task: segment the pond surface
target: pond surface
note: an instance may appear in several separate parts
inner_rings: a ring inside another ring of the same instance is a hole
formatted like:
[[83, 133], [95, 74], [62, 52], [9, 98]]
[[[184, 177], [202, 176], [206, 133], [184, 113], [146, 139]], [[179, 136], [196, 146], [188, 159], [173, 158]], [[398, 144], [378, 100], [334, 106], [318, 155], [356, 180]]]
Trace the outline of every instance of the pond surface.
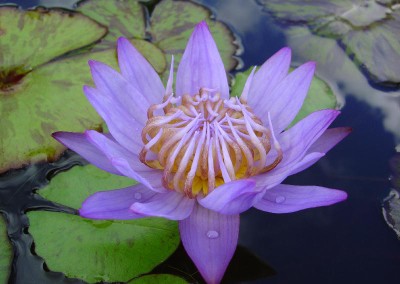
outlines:
[[[239, 244], [255, 255], [270, 268], [264, 267], [264, 273], [254, 272], [253, 277], [228, 277], [225, 282], [236, 282], [240, 279], [247, 283], [394, 283], [399, 281], [400, 257], [400, 241], [393, 230], [386, 223], [382, 214], [382, 202], [391, 190], [389, 161], [396, 153], [395, 148], [400, 140], [400, 91], [395, 87], [381, 86], [367, 80], [365, 74], [356, 67], [345, 74], [337, 71], [334, 63], [318, 62], [317, 74], [331, 85], [343, 106], [342, 113], [331, 126], [349, 126], [353, 128], [352, 134], [333, 149], [313, 167], [288, 179], [287, 184], [316, 185], [341, 189], [348, 193], [348, 199], [336, 205], [312, 209], [290, 214], [273, 215], [252, 209], [241, 215], [241, 223]], [[12, 172], [0, 178], [0, 198], [14, 201], [2, 210], [8, 221], [8, 233], [13, 242], [15, 256], [9, 283], [80, 283], [79, 279], [65, 279], [62, 274], [49, 272], [40, 257], [36, 256], [31, 236], [26, 232], [27, 219], [23, 212], [28, 206], [60, 210], [57, 206], [31, 193], [30, 187], [36, 188], [46, 182], [44, 173], [81, 162], [79, 158], [73, 155], [63, 157], [60, 162], [50, 165], [43, 165], [34, 170]], [[295, 64], [316, 59], [304, 57], [305, 52], [293, 46], [298, 39], [285, 31], [289, 26], [280, 25], [255, 1], [219, 1], [205, 0], [199, 2], [207, 6], [215, 13], [216, 19], [223, 21], [240, 37], [243, 48], [241, 72], [253, 65], [260, 65], [283, 46], [293, 47]], [[40, 1], [15, 1], [25, 7], [37, 5]], [[24, 180], [25, 187], [12, 191], [13, 186], [22, 186], [17, 183]], [[251, 269], [244, 265], [234, 269]], [[47, 4], [52, 1], [42, 1]]]

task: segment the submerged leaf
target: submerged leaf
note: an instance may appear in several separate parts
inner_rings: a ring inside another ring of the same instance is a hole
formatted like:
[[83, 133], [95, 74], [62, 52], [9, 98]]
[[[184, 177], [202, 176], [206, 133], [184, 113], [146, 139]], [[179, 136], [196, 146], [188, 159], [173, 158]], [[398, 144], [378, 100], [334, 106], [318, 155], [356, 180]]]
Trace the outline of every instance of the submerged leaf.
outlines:
[[383, 205], [383, 209], [382, 207], [384, 217], [387, 224], [394, 230], [400, 240], [400, 195], [398, 191], [394, 189], [393, 189], [385, 199]]
[[36, 253], [44, 258], [50, 270], [63, 272], [69, 277], [77, 277], [89, 282], [108, 281], [106, 282], [127, 281], [141, 274], [149, 272], [157, 265], [166, 259], [176, 248], [179, 242], [177, 223], [162, 218], [150, 218], [127, 221], [96, 221], [84, 219], [79, 216], [61, 213], [38, 211], [28, 212], [30, 223], [29, 231], [34, 239]]
[[0, 218], [0, 284], [4, 284], [8, 283], [8, 279], [11, 268], [12, 254], [12, 248], [9, 242], [7, 235], [6, 229], [6, 225], [1, 215]]
[[328, 1], [315, 1], [291, 0], [283, 2], [275, 0], [260, 0], [259, 2], [274, 16], [281, 22], [300, 25], [307, 24], [308, 28], [316, 35], [338, 39], [346, 52], [362, 70], [367, 72], [374, 82], [397, 87], [400, 83], [400, 43], [400, 10], [397, 1], [381, 1], [377, 0], [365, 1], [348, 0]]

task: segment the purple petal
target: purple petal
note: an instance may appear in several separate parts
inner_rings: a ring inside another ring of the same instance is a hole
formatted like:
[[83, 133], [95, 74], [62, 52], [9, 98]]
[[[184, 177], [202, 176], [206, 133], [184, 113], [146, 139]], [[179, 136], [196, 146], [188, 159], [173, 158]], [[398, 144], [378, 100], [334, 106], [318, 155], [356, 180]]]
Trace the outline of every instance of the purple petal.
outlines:
[[157, 194], [140, 184], [129, 187], [115, 190], [98, 192], [88, 197], [83, 203], [79, 213], [82, 217], [92, 219], [98, 219], [102, 220], [106, 219], [115, 220], [126, 220], [147, 217], [142, 215], [134, 213], [129, 209], [132, 204], [139, 201], [145, 201]]
[[197, 205], [194, 209], [190, 217], [184, 220], [179, 222], [180, 233], [182, 242], [188, 254], [196, 265], [200, 273], [207, 283], [220, 283], [220, 282], [233, 255], [237, 245], [239, 229], [239, 215], [228, 215], [220, 214]]
[[198, 201], [201, 205], [211, 210], [216, 211], [222, 214], [239, 214], [249, 209], [261, 198], [260, 191], [255, 188], [255, 181], [248, 179], [243, 179], [241, 180], [233, 181], [222, 185], [216, 188], [209, 194], [203, 198], [199, 198]]
[[327, 129], [315, 142], [309, 149], [308, 152], [315, 152], [326, 153], [330, 150], [337, 144], [350, 134], [352, 130], [350, 127], [339, 127], [337, 128]]
[[229, 89], [226, 74], [222, 60], [220, 56], [216, 45], [212, 37], [205, 21], [203, 21], [196, 25], [188, 43], [178, 68], [176, 82], [176, 92], [179, 97], [185, 94], [193, 95], [198, 93], [200, 88], [205, 88], [214, 89], [218, 92], [220, 92], [223, 98], [229, 98]]
[[267, 99], [269, 95], [272, 91], [283, 79], [288, 73], [290, 65], [291, 59], [291, 49], [286, 47], [277, 52], [264, 63], [256, 73], [254, 77], [250, 91], [250, 95], [248, 99], [248, 103], [253, 109], [257, 113], [263, 113], [260, 102], [262, 102]]
[[140, 162], [138, 156], [132, 153], [131, 153], [121, 146], [100, 133], [89, 129], [85, 134], [88, 140], [101, 151], [104, 153], [111, 162], [114, 167], [122, 174], [138, 181], [154, 191], [161, 192], [165, 192], [166, 190], [162, 185], [162, 172], [148, 167]]
[[314, 152], [304, 156], [304, 158], [294, 165], [292, 169], [288, 175], [293, 175], [302, 171], [308, 168], [314, 164], [320, 159], [325, 156], [325, 153]]
[[110, 161], [103, 152], [96, 147], [87, 139], [86, 135], [82, 133], [64, 132], [56, 132], [52, 134], [54, 138], [68, 148], [76, 152], [90, 163], [101, 169], [114, 174], [121, 175], [121, 173], [112, 165]]
[[272, 213], [288, 213], [315, 207], [326, 206], [345, 200], [347, 197], [347, 193], [339, 190], [315, 186], [305, 186], [283, 185], [283, 184], [266, 191], [264, 196], [254, 207], [260, 210]]
[[174, 191], [170, 191], [162, 194], [157, 194], [144, 203], [134, 203], [130, 208], [133, 212], [139, 214], [149, 216], [163, 217], [172, 220], [182, 220], [187, 218], [192, 212], [196, 200], [187, 198], [186, 196], [180, 193]]
[[[108, 98], [112, 101], [112, 106], [119, 105], [119, 107], [123, 109], [135, 120], [140, 123], [145, 124], [147, 120], [146, 112], [150, 105], [146, 98], [143, 94], [136, 89], [135, 85], [131, 85], [122, 75], [107, 65], [103, 63], [91, 60], [89, 64], [94, 82], [98, 91]], [[162, 102], [161, 98], [158, 102]], [[111, 104], [107, 107], [110, 108]]]
[[267, 186], [271, 188], [283, 181], [292, 171], [296, 169], [296, 165], [303, 159], [311, 145], [323, 134], [340, 112], [335, 110], [322, 110], [312, 113], [289, 129], [281, 134], [278, 138], [278, 140], [281, 145], [283, 152], [283, 159], [277, 166], [275, 169], [267, 173], [254, 177], [257, 182], [257, 186]]
[[274, 125], [275, 132], [279, 133], [285, 129], [293, 120], [299, 111], [307, 94], [315, 69], [315, 62], [308, 62], [299, 67], [288, 75], [267, 95], [259, 103], [256, 114], [262, 119], [265, 125], [268, 125], [268, 111], [271, 115], [271, 118]]
[[159, 76], [150, 64], [136, 49], [127, 39], [121, 37], [118, 39], [117, 46], [119, 66], [122, 74], [140, 93], [144, 95], [149, 104], [157, 104], [162, 101], [165, 91]]
[[143, 144], [140, 138], [144, 124], [135, 120], [125, 109], [121, 108], [119, 104], [115, 104], [114, 102], [97, 90], [88, 86], [84, 86], [84, 92], [88, 99], [106, 123], [112, 136], [124, 147], [133, 153], [137, 154], [141, 151]]

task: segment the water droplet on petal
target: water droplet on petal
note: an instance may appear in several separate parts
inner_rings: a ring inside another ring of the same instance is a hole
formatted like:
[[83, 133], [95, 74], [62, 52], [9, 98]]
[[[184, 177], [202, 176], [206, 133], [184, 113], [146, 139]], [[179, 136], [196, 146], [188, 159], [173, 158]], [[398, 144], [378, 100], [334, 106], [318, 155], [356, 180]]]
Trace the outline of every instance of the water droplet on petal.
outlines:
[[142, 196], [142, 194], [140, 193], [135, 193], [134, 196], [136, 200], [140, 200]]
[[275, 202], [278, 203], [282, 203], [287, 199], [283, 196], [278, 196], [275, 198]]
[[219, 233], [217, 231], [211, 230], [207, 232], [207, 237], [211, 239], [214, 239], [219, 237]]

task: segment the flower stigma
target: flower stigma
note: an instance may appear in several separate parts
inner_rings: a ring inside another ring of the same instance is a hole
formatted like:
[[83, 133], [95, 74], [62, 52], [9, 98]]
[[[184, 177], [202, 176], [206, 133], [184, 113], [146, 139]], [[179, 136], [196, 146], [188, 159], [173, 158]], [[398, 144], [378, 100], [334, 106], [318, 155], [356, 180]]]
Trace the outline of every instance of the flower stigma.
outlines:
[[[148, 120], [142, 131], [142, 140], [144, 144], [139, 156], [141, 162], [152, 168], [163, 170], [162, 180], [164, 187], [178, 191], [190, 198], [195, 198], [200, 192], [205, 196], [218, 186], [234, 180], [246, 178], [270, 171], [276, 167], [283, 158], [281, 147], [275, 137], [270, 118], [269, 122], [269, 128], [265, 127], [262, 122], [253, 112], [246, 102], [246, 96], [242, 96], [240, 100], [236, 97], [225, 99], [213, 89], [201, 88], [198, 94], [191, 96], [186, 94], [181, 97], [174, 97], [173, 94], [165, 95], [162, 103], [151, 105], [147, 111]], [[155, 115], [162, 110], [164, 115]]]

